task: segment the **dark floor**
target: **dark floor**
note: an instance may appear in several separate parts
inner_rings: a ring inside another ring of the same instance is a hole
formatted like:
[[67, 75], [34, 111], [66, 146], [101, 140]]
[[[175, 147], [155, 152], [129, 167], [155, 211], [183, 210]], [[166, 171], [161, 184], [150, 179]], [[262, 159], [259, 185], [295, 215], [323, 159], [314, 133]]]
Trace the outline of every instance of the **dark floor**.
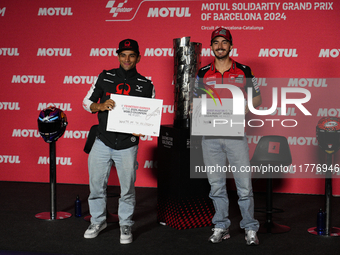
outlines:
[[[281, 234], [259, 234], [260, 245], [250, 247], [246, 246], [243, 233], [238, 227], [240, 218], [237, 203], [237, 198], [234, 192], [230, 193], [231, 206], [230, 217], [232, 222], [230, 239], [218, 244], [207, 243], [207, 239], [211, 233], [211, 227], [177, 230], [168, 226], [164, 226], [157, 223], [157, 188], [137, 188], [137, 204], [134, 218], [136, 222], [133, 228], [134, 242], [128, 245], [120, 245], [119, 240], [119, 230], [118, 223], [110, 223], [106, 229], [95, 239], [84, 239], [83, 235], [89, 224], [82, 218], [71, 217], [67, 219], [48, 221], [35, 218], [37, 213], [50, 211], [50, 184], [32, 183], [0, 182], [0, 254], [23, 255], [50, 254], [78, 254], [82, 255], [93, 254], [97, 255], [116, 254], [235, 254], [321, 254], [325, 255], [340, 254], [340, 237], [332, 237], [318, 236], [308, 233], [307, 229], [316, 225], [316, 215], [319, 208], [324, 206], [325, 201], [324, 196], [284, 194], [274, 194], [274, 206], [285, 210], [285, 213], [274, 214], [274, 221], [292, 227], [289, 232]], [[81, 198], [84, 216], [88, 214], [87, 198], [88, 194], [88, 185], [73, 185], [57, 184], [57, 210], [74, 214], [74, 201], [78, 193]], [[340, 226], [340, 198], [335, 196], [332, 200], [332, 226]], [[108, 208], [110, 212], [116, 213], [118, 196], [110, 196], [108, 200]], [[265, 193], [255, 193], [255, 205], [260, 207], [265, 205]], [[111, 195], [119, 192], [119, 187], [110, 186], [108, 190]], [[264, 214], [256, 212], [256, 218], [261, 221], [265, 219]]]

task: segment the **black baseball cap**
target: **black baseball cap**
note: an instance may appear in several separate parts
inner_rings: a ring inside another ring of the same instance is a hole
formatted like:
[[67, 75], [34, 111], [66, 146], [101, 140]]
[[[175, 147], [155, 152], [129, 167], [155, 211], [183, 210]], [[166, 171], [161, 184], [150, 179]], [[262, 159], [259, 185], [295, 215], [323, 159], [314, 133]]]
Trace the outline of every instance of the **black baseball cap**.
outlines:
[[138, 42], [132, 39], [125, 39], [119, 43], [119, 49], [117, 51], [118, 54], [123, 51], [126, 50], [131, 50], [138, 54], [139, 56], [139, 47]]

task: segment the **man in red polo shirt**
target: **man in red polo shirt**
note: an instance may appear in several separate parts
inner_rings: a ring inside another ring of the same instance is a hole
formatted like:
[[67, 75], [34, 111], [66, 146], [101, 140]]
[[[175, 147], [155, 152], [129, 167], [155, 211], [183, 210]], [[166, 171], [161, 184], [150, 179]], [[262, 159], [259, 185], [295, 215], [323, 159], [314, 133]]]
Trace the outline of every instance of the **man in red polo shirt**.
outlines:
[[[227, 136], [206, 136], [202, 138], [202, 145], [204, 164], [208, 166], [218, 165], [225, 166], [228, 158], [229, 165], [237, 169], [233, 174], [236, 185], [239, 198], [238, 202], [242, 217], [240, 227], [245, 230], [245, 237], [247, 245], [258, 245], [259, 241], [256, 233], [259, 228], [259, 222], [254, 217], [254, 204], [251, 177], [251, 172], [245, 173], [240, 171], [241, 166], [250, 166], [247, 140], [245, 134], [243, 137]], [[230, 58], [229, 54], [233, 47], [232, 37], [229, 30], [223, 28], [219, 28], [212, 32], [211, 41], [211, 48], [214, 53], [215, 57], [213, 62], [199, 70], [196, 82], [196, 87], [203, 88], [210, 91], [213, 96], [224, 98], [233, 98], [231, 91], [215, 84], [230, 84], [236, 86], [241, 89], [246, 99], [247, 88], [251, 88], [253, 97], [252, 102], [255, 108], [259, 106], [262, 102], [260, 92], [256, 80], [248, 66], [239, 63]], [[208, 178], [211, 188], [209, 196], [213, 201], [215, 209], [215, 214], [212, 220], [213, 224], [215, 225], [213, 229], [214, 233], [209, 237], [209, 241], [213, 243], [218, 243], [225, 239], [230, 238], [229, 230], [230, 222], [228, 218], [229, 203], [226, 185], [226, 179], [219, 175], [209, 173]], [[246, 106], [245, 113], [249, 112], [248, 106]]]

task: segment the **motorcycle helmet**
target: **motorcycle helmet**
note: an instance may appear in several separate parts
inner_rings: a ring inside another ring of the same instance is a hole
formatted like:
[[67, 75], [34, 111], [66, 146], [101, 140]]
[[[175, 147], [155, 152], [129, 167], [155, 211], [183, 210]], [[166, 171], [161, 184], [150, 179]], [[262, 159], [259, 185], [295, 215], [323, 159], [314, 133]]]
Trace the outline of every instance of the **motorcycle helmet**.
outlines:
[[64, 133], [66, 129], [67, 124], [67, 119], [66, 115], [63, 111], [58, 108], [51, 106], [41, 111], [38, 118], [38, 127], [40, 135], [41, 135], [45, 142], [50, 143], [58, 140]]
[[316, 127], [316, 135], [318, 142], [319, 146], [327, 153], [332, 154], [336, 152], [340, 147], [340, 118], [334, 117], [324, 117], [319, 120], [319, 121]]

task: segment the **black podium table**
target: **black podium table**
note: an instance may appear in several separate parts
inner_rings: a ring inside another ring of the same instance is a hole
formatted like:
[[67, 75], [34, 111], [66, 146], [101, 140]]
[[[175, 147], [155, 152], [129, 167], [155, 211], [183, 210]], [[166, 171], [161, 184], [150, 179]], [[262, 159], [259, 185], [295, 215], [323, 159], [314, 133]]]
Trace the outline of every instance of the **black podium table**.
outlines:
[[165, 126], [161, 126], [160, 133], [158, 140], [158, 191], [157, 220], [162, 224], [167, 225], [177, 229], [184, 229], [208, 226], [212, 224], [211, 222], [214, 212], [213, 204], [209, 196], [210, 186], [207, 179], [190, 179], [190, 150], [194, 149], [201, 151], [201, 147], [193, 146], [190, 137], [190, 129], [182, 129], [163, 125]]

